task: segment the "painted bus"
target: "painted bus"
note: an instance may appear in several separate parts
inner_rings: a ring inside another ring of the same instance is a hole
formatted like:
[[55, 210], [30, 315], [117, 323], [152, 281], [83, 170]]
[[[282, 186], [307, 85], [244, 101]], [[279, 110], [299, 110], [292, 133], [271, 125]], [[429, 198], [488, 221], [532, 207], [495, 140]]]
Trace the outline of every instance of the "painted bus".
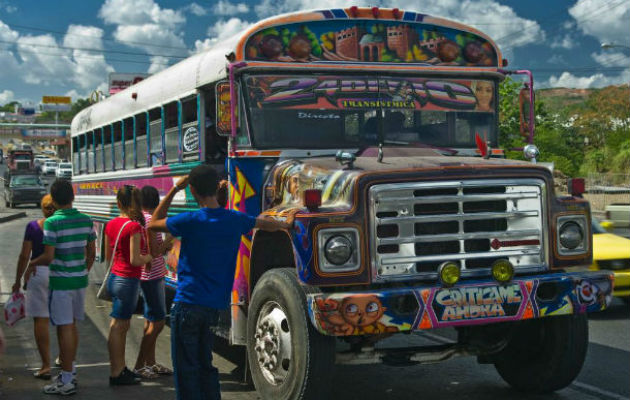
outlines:
[[[329, 389], [334, 364], [379, 363], [402, 366], [473, 355], [481, 362], [493, 364], [504, 379], [518, 391], [548, 392], [568, 386], [580, 371], [588, 343], [587, 312], [603, 311], [610, 303], [613, 277], [608, 271], [584, 272], [592, 259], [591, 211], [575, 181], [571, 196], [556, 195], [551, 170], [535, 163], [533, 103], [533, 81], [528, 71], [508, 71], [499, 48], [485, 33], [453, 21], [404, 10], [350, 7], [293, 13], [265, 19], [243, 32], [142, 81], [80, 112], [71, 123], [76, 207], [95, 218], [101, 239], [104, 224], [117, 213], [114, 194], [124, 184], [156, 186], [164, 195], [177, 179], [201, 163], [213, 165], [228, 179], [228, 208], [278, 219], [295, 218], [295, 230], [271, 233], [255, 231], [243, 236], [235, 262], [231, 306], [221, 316], [217, 333], [234, 345], [247, 346], [247, 367], [256, 388], [263, 399], [321, 399]], [[523, 150], [530, 161], [506, 160], [498, 135], [498, 85], [508, 74], [528, 73], [521, 97], [521, 128], [527, 144]], [[437, 346], [374, 346], [392, 336], [439, 328], [456, 329], [457, 343]], [[172, 214], [196, 208], [189, 191], [175, 199]], [[177, 279], [177, 247], [169, 256], [168, 287], [175, 287]]]

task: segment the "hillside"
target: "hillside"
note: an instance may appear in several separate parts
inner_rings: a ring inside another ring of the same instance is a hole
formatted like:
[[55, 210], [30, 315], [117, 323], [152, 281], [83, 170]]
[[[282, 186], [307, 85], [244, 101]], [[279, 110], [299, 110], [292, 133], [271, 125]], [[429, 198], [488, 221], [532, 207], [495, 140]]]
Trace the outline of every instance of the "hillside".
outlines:
[[592, 95], [597, 96], [597, 98], [605, 101], [608, 99], [612, 100], [625, 95], [626, 97], [630, 96], [630, 90], [627, 85], [617, 85], [605, 87], [600, 89], [584, 89], [562, 88], [553, 88], [536, 90], [536, 99], [544, 102], [546, 111], [552, 114], [566, 115], [568, 111], [574, 112], [584, 108], [588, 99]]

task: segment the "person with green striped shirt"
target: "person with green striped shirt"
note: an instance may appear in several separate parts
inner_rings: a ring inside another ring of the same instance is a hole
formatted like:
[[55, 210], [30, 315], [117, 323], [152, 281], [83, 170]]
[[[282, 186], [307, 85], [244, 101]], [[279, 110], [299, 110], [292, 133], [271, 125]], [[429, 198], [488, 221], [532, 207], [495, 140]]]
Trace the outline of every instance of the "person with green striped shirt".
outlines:
[[30, 277], [38, 265], [49, 265], [49, 299], [50, 321], [57, 329], [62, 371], [53, 383], [45, 386], [43, 390], [46, 394], [70, 395], [76, 393], [76, 372], [74, 364], [78, 343], [78, 333], [75, 321], [84, 319], [84, 309], [85, 289], [88, 284], [88, 273], [94, 263], [95, 255], [95, 241], [96, 237], [92, 220], [72, 207], [74, 196], [73, 188], [68, 181], [58, 179], [51, 185], [51, 195], [57, 211], [44, 222], [44, 253], [30, 262], [26, 275]]

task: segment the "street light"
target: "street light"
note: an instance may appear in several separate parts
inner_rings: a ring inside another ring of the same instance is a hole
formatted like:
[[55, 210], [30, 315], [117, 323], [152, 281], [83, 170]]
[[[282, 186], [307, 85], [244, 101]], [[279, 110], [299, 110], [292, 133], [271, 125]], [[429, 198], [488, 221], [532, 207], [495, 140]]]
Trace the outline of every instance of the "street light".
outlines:
[[604, 42], [605, 43], [601, 43], [601, 48], [604, 49], [618, 48], [622, 48], [630, 50], [630, 46], [616, 44], [612, 43], [608, 43]]

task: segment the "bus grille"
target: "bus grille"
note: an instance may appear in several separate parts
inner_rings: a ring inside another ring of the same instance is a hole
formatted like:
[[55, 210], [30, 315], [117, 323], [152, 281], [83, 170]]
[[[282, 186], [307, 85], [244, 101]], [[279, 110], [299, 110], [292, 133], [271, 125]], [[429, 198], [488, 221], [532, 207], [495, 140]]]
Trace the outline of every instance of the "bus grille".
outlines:
[[543, 201], [545, 194], [545, 185], [541, 180], [528, 179], [524, 180], [503, 181], [483, 180], [389, 184], [376, 185], [371, 188], [369, 194], [371, 252], [373, 275], [377, 280], [415, 279], [436, 279], [438, 266], [447, 261], [460, 263], [463, 277], [490, 275], [490, 267], [496, 260], [507, 259], [515, 266], [516, 273], [539, 271], [547, 267], [544, 249], [546, 235]]

